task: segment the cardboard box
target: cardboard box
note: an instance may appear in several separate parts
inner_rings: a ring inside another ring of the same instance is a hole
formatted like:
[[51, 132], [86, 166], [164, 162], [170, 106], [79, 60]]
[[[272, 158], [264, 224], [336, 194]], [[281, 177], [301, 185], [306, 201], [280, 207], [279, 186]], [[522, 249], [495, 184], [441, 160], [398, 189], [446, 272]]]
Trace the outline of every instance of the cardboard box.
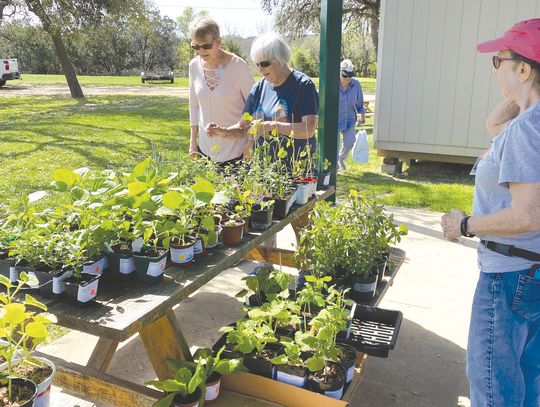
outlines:
[[247, 395], [288, 407], [345, 407], [349, 406], [349, 402], [356, 390], [360, 381], [361, 376], [365, 367], [365, 358], [364, 362], [357, 368], [352, 380], [345, 393], [342, 400], [337, 400], [312, 391], [300, 388], [260, 376], [248, 373], [233, 374], [222, 378], [222, 388]]

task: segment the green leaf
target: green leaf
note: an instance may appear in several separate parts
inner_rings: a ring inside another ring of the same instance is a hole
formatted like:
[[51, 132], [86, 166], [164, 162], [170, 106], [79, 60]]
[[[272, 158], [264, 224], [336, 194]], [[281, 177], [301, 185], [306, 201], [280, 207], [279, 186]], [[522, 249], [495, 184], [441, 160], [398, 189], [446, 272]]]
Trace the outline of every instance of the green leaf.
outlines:
[[169, 394], [157, 402], [153, 404], [153, 407], [168, 407], [172, 406], [172, 403], [174, 398], [176, 394], [174, 393], [170, 394]]
[[46, 338], [48, 334], [47, 329], [44, 324], [37, 322], [31, 322], [27, 324], [25, 328], [25, 332], [29, 337], [34, 338]]
[[171, 209], [178, 209], [180, 206], [185, 200], [184, 196], [179, 192], [177, 191], [167, 191], [163, 196], [162, 204]]
[[39, 308], [45, 311], [47, 310], [47, 306], [28, 294], [26, 294], [25, 297], [25, 304]]
[[26, 308], [23, 304], [19, 303], [12, 303], [10, 304], [6, 304], [4, 307], [5, 312], [2, 318], [6, 323], [10, 323], [16, 325], [22, 323], [26, 318]]
[[288, 357], [285, 355], [279, 355], [271, 359], [271, 363], [277, 365], [283, 365], [288, 363]]
[[128, 190], [131, 195], [138, 195], [148, 189], [148, 185], [144, 182], [136, 181], [128, 184]]
[[57, 184], [59, 188], [63, 191], [69, 190], [75, 184], [80, 182], [81, 178], [80, 175], [69, 169], [57, 169], [53, 171], [53, 179]]
[[144, 175], [148, 167], [152, 161], [152, 157], [147, 157], [146, 159], [136, 165], [133, 170], [132, 175], [132, 176], [136, 178]]
[[79, 186], [75, 186], [71, 189], [70, 194], [73, 201], [81, 201], [86, 202], [91, 194], [86, 190], [84, 189]]
[[192, 191], [194, 192], [198, 200], [202, 201], [206, 203], [210, 203], [215, 193], [215, 189], [214, 185], [210, 182], [204, 179], [197, 179], [197, 182], [191, 186]]
[[324, 360], [320, 357], [313, 356], [306, 361], [306, 365], [311, 372], [321, 371], [324, 367]]
[[10, 280], [6, 276], [2, 275], [0, 275], [0, 284], [4, 285], [7, 288], [12, 288], [13, 286], [13, 285]]

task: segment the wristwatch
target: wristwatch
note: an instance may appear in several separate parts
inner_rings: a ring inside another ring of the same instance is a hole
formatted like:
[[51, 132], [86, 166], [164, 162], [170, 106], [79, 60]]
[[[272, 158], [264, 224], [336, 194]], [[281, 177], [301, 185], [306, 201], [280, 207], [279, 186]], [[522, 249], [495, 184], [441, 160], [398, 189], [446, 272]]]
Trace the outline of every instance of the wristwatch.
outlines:
[[471, 216], [466, 216], [462, 218], [460, 225], [460, 231], [462, 236], [469, 237], [475, 237], [475, 235], [470, 233], [468, 233], [468, 221], [470, 217]]

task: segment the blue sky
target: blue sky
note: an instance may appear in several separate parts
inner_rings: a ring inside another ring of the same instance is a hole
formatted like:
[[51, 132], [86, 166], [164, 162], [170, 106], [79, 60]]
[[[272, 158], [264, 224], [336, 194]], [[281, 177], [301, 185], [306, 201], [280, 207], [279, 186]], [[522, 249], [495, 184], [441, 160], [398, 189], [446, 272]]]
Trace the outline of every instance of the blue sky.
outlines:
[[259, 0], [180, 0], [154, 0], [155, 5], [159, 8], [162, 14], [174, 18], [182, 14], [186, 7], [192, 7], [195, 11], [206, 10], [210, 13], [210, 17], [217, 21], [220, 26], [223, 35], [231, 34], [235, 34], [243, 36], [253, 36], [263, 32], [271, 30], [273, 26], [273, 18], [269, 16], [261, 9]]

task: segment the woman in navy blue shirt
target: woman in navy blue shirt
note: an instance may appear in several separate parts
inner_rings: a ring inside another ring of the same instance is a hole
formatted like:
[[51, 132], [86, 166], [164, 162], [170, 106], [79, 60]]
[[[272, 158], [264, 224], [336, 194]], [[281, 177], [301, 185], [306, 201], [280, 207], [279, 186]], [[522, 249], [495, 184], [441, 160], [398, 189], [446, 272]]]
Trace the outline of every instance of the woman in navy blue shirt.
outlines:
[[[313, 82], [308, 76], [288, 66], [291, 54], [289, 46], [281, 36], [275, 33], [267, 33], [255, 38], [251, 48], [251, 56], [263, 78], [254, 85], [245, 103], [244, 112], [249, 113], [254, 120], [262, 120], [255, 128], [257, 136], [266, 136], [274, 130], [279, 137], [279, 142], [273, 142], [276, 153], [279, 146], [285, 147], [291, 157], [293, 152], [297, 154], [304, 150], [308, 145], [313, 154], [316, 148], [315, 134], [318, 121], [319, 97]], [[237, 124], [224, 129], [211, 122], [208, 126], [208, 134], [222, 137], [237, 138], [246, 137], [251, 123], [245, 120], [240, 120]], [[248, 149], [253, 144], [254, 140], [249, 140]], [[290, 138], [293, 143], [287, 143]], [[263, 139], [259, 137], [260, 143]]]

